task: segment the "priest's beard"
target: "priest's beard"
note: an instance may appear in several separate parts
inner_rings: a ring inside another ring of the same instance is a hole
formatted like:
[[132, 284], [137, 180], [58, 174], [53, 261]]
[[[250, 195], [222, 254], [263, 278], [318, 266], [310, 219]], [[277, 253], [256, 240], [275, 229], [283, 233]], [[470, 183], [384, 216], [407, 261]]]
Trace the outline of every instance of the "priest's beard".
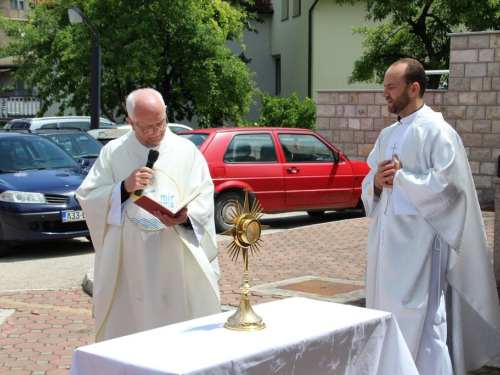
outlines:
[[405, 89], [402, 94], [393, 101], [393, 103], [388, 105], [388, 111], [391, 113], [398, 114], [406, 108], [408, 104], [409, 104], [411, 100], [405, 87]]

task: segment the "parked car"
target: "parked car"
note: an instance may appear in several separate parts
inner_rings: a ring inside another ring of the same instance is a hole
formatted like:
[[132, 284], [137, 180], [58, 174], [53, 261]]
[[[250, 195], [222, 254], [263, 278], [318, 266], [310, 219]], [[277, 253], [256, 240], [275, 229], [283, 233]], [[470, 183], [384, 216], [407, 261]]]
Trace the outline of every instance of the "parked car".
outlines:
[[180, 132], [183, 131], [193, 130], [193, 128], [185, 125], [173, 123], [169, 123], [168, 126], [168, 127], [172, 133], [177, 134]]
[[367, 163], [362, 161], [351, 161], [331, 144], [316, 133], [310, 130], [295, 128], [221, 128], [199, 129], [177, 134], [191, 141], [199, 148], [206, 159], [215, 187], [215, 223], [218, 231], [224, 231], [232, 227], [231, 214], [238, 202], [242, 205], [244, 201], [244, 189], [248, 186], [251, 199], [257, 198], [266, 214], [291, 211], [307, 211], [310, 216], [319, 216], [328, 210], [362, 207], [360, 199], [362, 181], [369, 170]]
[[0, 256], [5, 255], [11, 251], [12, 246], [31, 242], [89, 236], [89, 232], [85, 220], [84, 214], [75, 197], [75, 192], [85, 178], [86, 174], [79, 164], [66, 152], [47, 139], [32, 134], [0, 133]]
[[[78, 129], [84, 131], [90, 130], [90, 116], [61, 116], [59, 117], [50, 117], [30, 118], [16, 119], [9, 122], [4, 126], [3, 130], [24, 130], [51, 129]], [[104, 118], [100, 118], [100, 128], [113, 128], [117, 125]]]
[[32, 133], [46, 138], [50, 140], [67, 152], [88, 172], [99, 155], [101, 149], [104, 146], [88, 133], [77, 130], [38, 130]]
[[[131, 125], [127, 124], [116, 125], [116, 128], [112, 129], [94, 129], [87, 132], [90, 134], [100, 142], [104, 144], [125, 134], [131, 130]], [[192, 130], [192, 128], [188, 126], [180, 124], [173, 123], [169, 123], [168, 127], [172, 132], [176, 134], [182, 131]]]

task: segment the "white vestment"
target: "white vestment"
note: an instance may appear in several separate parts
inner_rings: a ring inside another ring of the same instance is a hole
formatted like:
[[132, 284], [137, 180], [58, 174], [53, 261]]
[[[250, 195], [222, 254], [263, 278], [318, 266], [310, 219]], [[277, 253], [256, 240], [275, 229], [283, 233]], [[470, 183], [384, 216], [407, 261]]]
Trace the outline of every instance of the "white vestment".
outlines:
[[[448, 345], [455, 375], [460, 375], [480, 367], [500, 352], [500, 311], [496, 287], [482, 218], [467, 157], [459, 135], [446, 123], [441, 115], [424, 106], [413, 117], [411, 124], [395, 124], [382, 131], [367, 161], [371, 170], [364, 180], [362, 196], [367, 215], [372, 219], [368, 241], [366, 280], [366, 307], [392, 312], [395, 316], [415, 361], [422, 355], [419, 351], [429, 306], [434, 305], [434, 328], [439, 326], [441, 320], [448, 323]], [[390, 158], [392, 152], [396, 153], [403, 167], [396, 173], [393, 190], [384, 188], [380, 197], [375, 196], [374, 179], [379, 163]], [[407, 126], [407, 130], [399, 129], [401, 142], [393, 152], [393, 134], [400, 126]], [[444, 297], [446, 283], [450, 285], [446, 298], [446, 310], [442, 312]], [[444, 259], [438, 254], [441, 250], [446, 251]], [[436, 284], [431, 287], [433, 273]], [[434, 293], [431, 302], [428, 297]]]
[[191, 142], [177, 136], [167, 130], [161, 144], [153, 148], [159, 151], [159, 157], [153, 167], [154, 177], [144, 193], [171, 209], [195, 191], [202, 194], [188, 205], [188, 216], [202, 232], [201, 242], [193, 231], [182, 226], [167, 228], [155, 217], [133, 203], [133, 197], [123, 203], [123, 222], [112, 225], [113, 221], [109, 219], [112, 193], [116, 186], [128, 177], [132, 171], [145, 165], [150, 149], [142, 145], [131, 132], [109, 143], [102, 149], [99, 157], [85, 180], [77, 191], [77, 197], [84, 211], [96, 253], [95, 261], [93, 294], [96, 337], [97, 342], [220, 312], [220, 297], [217, 283], [220, 276], [217, 255], [216, 238], [213, 215], [213, 185], [205, 159]]

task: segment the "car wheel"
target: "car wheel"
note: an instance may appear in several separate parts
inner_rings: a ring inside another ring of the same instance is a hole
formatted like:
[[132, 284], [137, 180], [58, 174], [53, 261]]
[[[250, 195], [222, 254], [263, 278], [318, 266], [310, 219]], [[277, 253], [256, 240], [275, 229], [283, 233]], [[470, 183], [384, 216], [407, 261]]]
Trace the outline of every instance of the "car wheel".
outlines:
[[9, 243], [4, 241], [1, 241], [0, 239], [0, 257], [2, 257], [10, 254], [11, 252], [11, 247]]
[[360, 198], [358, 203], [357, 208], [360, 208], [361, 210], [362, 215], [365, 216], [366, 216], [366, 211], [363, 203], [361, 198]]
[[235, 192], [228, 192], [220, 195], [217, 199], [215, 203], [215, 214], [214, 212], [215, 225], [217, 232], [223, 232], [229, 230], [233, 226], [233, 222], [232, 218], [237, 211], [237, 201], [242, 208], [244, 203], [242, 196]]
[[307, 214], [312, 217], [320, 217], [324, 215], [325, 213], [325, 211], [307, 211]]

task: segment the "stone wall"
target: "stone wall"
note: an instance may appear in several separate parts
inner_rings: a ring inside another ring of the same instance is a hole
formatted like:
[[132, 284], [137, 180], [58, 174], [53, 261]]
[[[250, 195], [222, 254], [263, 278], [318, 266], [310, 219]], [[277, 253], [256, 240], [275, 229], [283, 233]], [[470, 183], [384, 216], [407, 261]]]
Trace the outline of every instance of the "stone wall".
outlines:
[[[466, 149], [480, 202], [484, 205], [493, 204], [495, 189], [492, 180], [497, 174], [497, 162], [500, 152], [500, 31], [482, 32], [451, 34], [451, 44], [449, 85], [447, 90], [427, 90], [424, 99], [425, 103], [435, 110], [441, 112], [447, 121], [460, 135]], [[382, 96], [382, 90], [317, 90], [317, 132], [331, 142], [351, 159], [365, 160], [372, 149], [380, 131], [385, 127], [395, 122], [395, 116], [388, 113], [385, 100]]]

